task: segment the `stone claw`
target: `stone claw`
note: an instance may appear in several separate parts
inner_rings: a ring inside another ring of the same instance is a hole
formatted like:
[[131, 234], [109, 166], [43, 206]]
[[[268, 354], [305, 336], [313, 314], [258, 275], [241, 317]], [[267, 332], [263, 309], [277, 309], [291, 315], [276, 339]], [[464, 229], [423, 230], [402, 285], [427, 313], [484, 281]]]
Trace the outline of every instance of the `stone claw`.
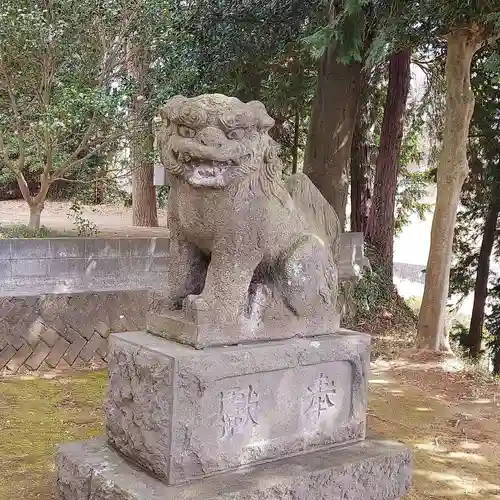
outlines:
[[189, 311], [209, 311], [210, 308], [209, 305], [204, 298], [199, 295], [188, 295], [184, 300], [183, 305], [183, 309]]

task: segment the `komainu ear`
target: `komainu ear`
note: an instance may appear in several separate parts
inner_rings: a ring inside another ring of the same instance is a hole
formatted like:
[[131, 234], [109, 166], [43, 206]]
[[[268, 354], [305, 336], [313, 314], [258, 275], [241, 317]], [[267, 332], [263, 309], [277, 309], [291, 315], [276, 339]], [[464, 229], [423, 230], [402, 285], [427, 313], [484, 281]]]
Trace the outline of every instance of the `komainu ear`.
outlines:
[[268, 130], [274, 126], [275, 121], [267, 112], [262, 102], [258, 101], [251, 101], [246, 104], [251, 106], [257, 123], [257, 127], [261, 129]]

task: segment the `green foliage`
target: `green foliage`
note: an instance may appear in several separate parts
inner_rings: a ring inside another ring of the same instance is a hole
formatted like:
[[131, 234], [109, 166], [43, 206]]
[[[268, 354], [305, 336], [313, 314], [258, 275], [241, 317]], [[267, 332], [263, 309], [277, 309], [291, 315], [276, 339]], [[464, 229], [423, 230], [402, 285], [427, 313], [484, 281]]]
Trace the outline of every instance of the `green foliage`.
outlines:
[[418, 48], [430, 52], [443, 45], [443, 37], [454, 29], [466, 26], [477, 26], [482, 32], [485, 40], [498, 30], [498, 16], [499, 9], [497, 0], [422, 0], [418, 1], [410, 0], [395, 0], [374, 2], [374, 12], [380, 22], [378, 31], [372, 44], [372, 51], [367, 58], [373, 63], [380, 62], [384, 45], [391, 45], [395, 48], [403, 46]]
[[424, 220], [431, 208], [430, 204], [421, 202], [421, 199], [426, 193], [430, 183], [429, 177], [427, 172], [416, 171], [408, 169], [406, 166], [402, 166], [399, 171], [398, 176], [398, 192], [396, 198], [396, 207], [395, 236], [399, 235], [405, 226], [409, 225], [412, 214], [416, 213], [420, 220]]
[[372, 0], [338, 0], [330, 3], [329, 23], [321, 27], [303, 39], [303, 43], [310, 51], [314, 59], [322, 56], [329, 45], [336, 51], [339, 62], [349, 64], [355, 61], [361, 62], [364, 58], [365, 41], [371, 36], [370, 31], [374, 29], [376, 21], [373, 15]]
[[269, 2], [253, 0], [243, 2], [202, 0], [183, 2], [173, 2], [169, 11], [169, 26], [155, 48], [159, 63], [152, 69], [155, 88], [154, 102], [158, 104], [176, 94], [193, 95], [215, 91], [235, 96], [245, 101], [261, 99], [277, 123], [272, 132], [273, 136], [282, 146], [282, 155], [287, 171], [291, 168], [294, 143], [294, 127], [297, 111], [300, 118], [298, 143], [300, 148], [304, 146], [306, 134], [306, 125], [316, 81], [316, 62], [303, 48], [301, 40], [319, 27], [326, 17], [324, 0]]
[[367, 321], [375, 323], [378, 317], [385, 319], [391, 318], [397, 323], [402, 323], [415, 322], [415, 317], [414, 313], [407, 303], [399, 296], [392, 281], [390, 270], [377, 253], [375, 249], [368, 247], [366, 250], [366, 254], [369, 259], [371, 267], [371, 271], [364, 273], [362, 278], [356, 285], [353, 296], [355, 305], [356, 315], [355, 322], [359, 324]]
[[159, 208], [164, 208], [167, 206], [168, 196], [170, 188], [167, 184], [163, 186], [158, 186], [156, 189], [156, 195], [157, 203]]
[[75, 200], [69, 208], [68, 218], [72, 219], [73, 225], [75, 226], [78, 236], [85, 237], [90, 237], [97, 236], [99, 232], [96, 224], [84, 216], [83, 207], [81, 203]]
[[372, 271], [366, 273], [356, 286], [354, 292], [354, 299], [358, 316], [367, 318], [371, 315], [376, 314], [381, 308], [389, 306], [394, 299], [395, 295], [394, 287], [384, 270], [375, 267]]
[[[489, 314], [487, 314], [485, 323], [487, 332], [486, 337], [486, 346], [493, 357], [498, 355], [500, 351], [500, 278], [496, 275], [494, 281], [490, 289], [490, 301], [489, 299], [490, 310]], [[495, 373], [496, 375], [500, 375], [500, 373]]]
[[48, 238], [61, 237], [65, 235], [52, 230], [42, 225], [37, 231], [30, 230], [26, 225], [17, 224], [19, 225], [0, 226], [0, 239], [21, 238]]
[[428, 171], [421, 169], [417, 170], [414, 168], [422, 162], [422, 151], [424, 146], [422, 142], [425, 130], [424, 114], [427, 108], [427, 101], [423, 100], [411, 107], [407, 113], [406, 120], [408, 125], [404, 134], [400, 154], [400, 162], [398, 176], [398, 189], [396, 199], [395, 235], [397, 236], [410, 221], [411, 216], [415, 213], [422, 221], [432, 206], [420, 200], [426, 195], [431, 182]]
[[[102, 161], [118, 147], [126, 130], [125, 97], [119, 85], [120, 73], [123, 69], [123, 36], [127, 26], [124, 14], [127, 5], [125, 0], [98, 1], [86, 0], [76, 3], [71, 0], [31, 2], [27, 0], [4, 0], [0, 7], [0, 143], [0, 165], [4, 179], [9, 169], [9, 177], [33, 178], [47, 187], [71, 174], [78, 179], [78, 169], [100, 168]], [[40, 191], [37, 203], [45, 197], [45, 193]], [[38, 192], [32, 191], [30, 197], [35, 198]]]
[[458, 321], [454, 321], [452, 325], [450, 332], [450, 341], [460, 346], [466, 345], [468, 333], [469, 333], [469, 325]]

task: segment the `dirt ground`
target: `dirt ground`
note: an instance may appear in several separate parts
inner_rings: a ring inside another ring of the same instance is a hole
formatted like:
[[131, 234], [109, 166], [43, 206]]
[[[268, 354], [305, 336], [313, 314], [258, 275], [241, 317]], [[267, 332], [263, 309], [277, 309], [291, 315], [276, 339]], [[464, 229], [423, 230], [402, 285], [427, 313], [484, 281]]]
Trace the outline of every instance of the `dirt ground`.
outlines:
[[[407, 359], [396, 361], [377, 361], [372, 368], [368, 425], [369, 431], [406, 443], [414, 449], [413, 486], [407, 500], [428, 500], [443, 499], [466, 500], [473, 498], [491, 500], [500, 498], [500, 447], [499, 387], [497, 383], [479, 378], [477, 374], [466, 371], [457, 371], [457, 363], [418, 363]], [[64, 375], [49, 379], [27, 377], [7, 378], [0, 381], [0, 499], [5, 500], [56, 500], [53, 488], [54, 473], [53, 458], [55, 446], [62, 442], [82, 439], [102, 433], [103, 420], [101, 403], [106, 384], [106, 373], [99, 372]]]
[[[166, 212], [163, 208], [158, 211], [159, 228], [145, 228], [132, 226], [132, 210], [121, 205], [98, 205], [84, 207], [84, 217], [96, 224], [100, 236], [161, 236], [169, 233], [166, 228]], [[67, 233], [75, 232], [75, 228], [69, 215], [70, 202], [53, 202], [47, 201], [41, 217], [41, 224], [54, 231]], [[10, 201], [0, 201], [0, 225], [27, 224], [29, 216], [28, 205], [22, 200], [12, 200]]]

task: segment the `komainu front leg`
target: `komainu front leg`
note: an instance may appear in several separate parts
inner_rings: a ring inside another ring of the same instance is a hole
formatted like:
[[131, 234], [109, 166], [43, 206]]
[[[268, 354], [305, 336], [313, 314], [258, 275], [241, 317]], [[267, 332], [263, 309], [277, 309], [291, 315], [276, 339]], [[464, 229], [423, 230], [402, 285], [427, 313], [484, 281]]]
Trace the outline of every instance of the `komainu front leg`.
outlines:
[[201, 294], [197, 295], [190, 295], [184, 302], [184, 309], [190, 312], [193, 320], [198, 323], [216, 321], [223, 324], [236, 323], [242, 316], [248, 304], [248, 291], [253, 274], [261, 258], [259, 255], [251, 258], [245, 258], [225, 253], [213, 253], [206, 277], [205, 285]]
[[167, 285], [164, 291], [161, 292], [159, 303], [155, 310], [158, 312], [181, 309], [183, 300], [189, 295], [200, 293], [204, 286], [208, 265], [208, 258], [201, 253], [198, 248], [185, 240], [182, 236], [175, 235], [171, 238], [170, 249], [167, 264]]

